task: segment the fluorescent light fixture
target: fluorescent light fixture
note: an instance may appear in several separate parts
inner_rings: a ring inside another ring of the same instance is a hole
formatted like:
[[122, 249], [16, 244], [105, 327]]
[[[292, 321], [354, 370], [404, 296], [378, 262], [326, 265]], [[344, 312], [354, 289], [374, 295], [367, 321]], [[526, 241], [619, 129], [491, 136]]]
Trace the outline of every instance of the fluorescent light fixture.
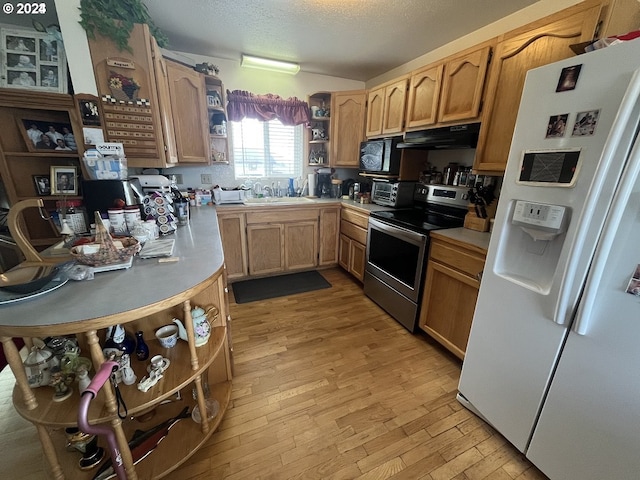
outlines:
[[293, 74], [297, 74], [300, 69], [300, 65], [294, 63], [263, 58], [242, 54], [241, 66], [285, 73]]

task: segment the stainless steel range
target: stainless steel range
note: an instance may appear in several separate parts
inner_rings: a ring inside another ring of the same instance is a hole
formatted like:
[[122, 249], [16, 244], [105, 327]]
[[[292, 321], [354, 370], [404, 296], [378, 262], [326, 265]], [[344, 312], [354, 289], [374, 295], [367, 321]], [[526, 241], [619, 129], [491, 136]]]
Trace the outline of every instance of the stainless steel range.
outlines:
[[468, 204], [468, 187], [416, 184], [412, 208], [391, 210], [371, 213], [369, 224], [367, 242], [367, 260], [364, 283], [364, 293], [373, 300], [412, 333], [416, 330], [427, 258], [430, 231], [438, 229], [459, 227], [463, 226]]

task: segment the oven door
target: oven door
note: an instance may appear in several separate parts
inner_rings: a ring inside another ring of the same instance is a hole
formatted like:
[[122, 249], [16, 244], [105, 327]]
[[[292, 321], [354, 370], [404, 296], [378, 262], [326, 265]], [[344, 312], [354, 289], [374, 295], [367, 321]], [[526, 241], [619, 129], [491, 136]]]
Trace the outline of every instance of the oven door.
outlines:
[[426, 248], [428, 239], [427, 235], [382, 222], [370, 217], [367, 242], [367, 258], [366, 271], [413, 302], [417, 303], [419, 298]]

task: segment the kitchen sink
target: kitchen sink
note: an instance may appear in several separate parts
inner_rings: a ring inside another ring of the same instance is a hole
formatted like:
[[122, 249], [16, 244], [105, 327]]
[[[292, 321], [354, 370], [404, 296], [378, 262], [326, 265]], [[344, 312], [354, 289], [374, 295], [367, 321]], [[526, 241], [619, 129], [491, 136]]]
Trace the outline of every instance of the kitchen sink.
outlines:
[[246, 199], [242, 202], [246, 205], [288, 205], [301, 204], [312, 203], [315, 201], [309, 198], [303, 197], [263, 197], [261, 198], [254, 198]]

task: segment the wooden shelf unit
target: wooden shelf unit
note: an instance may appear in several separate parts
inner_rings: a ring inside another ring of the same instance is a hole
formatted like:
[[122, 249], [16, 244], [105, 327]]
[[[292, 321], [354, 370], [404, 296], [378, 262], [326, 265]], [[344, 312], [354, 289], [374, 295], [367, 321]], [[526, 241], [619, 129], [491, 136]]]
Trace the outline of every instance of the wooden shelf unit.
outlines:
[[[13, 205], [19, 201], [32, 198], [42, 198], [48, 211], [55, 211], [57, 201], [64, 199], [81, 199], [81, 195], [67, 196], [57, 195], [39, 196], [35, 188], [33, 175], [50, 176], [50, 166], [72, 166], [77, 168], [79, 178], [75, 179], [79, 183], [84, 170], [81, 160], [84, 151], [82, 129], [74, 97], [66, 94], [35, 92], [12, 89], [0, 89], [0, 123], [4, 126], [0, 140], [0, 177], [5, 187], [9, 203]], [[35, 120], [39, 122], [49, 122], [69, 124], [76, 140], [77, 151], [29, 151], [24, 137], [20, 130], [22, 120]], [[58, 242], [60, 238], [51, 224], [41, 219], [36, 210], [25, 212], [21, 224], [22, 230], [32, 244], [43, 248]]]
[[[231, 393], [232, 363], [228, 325], [229, 318], [225, 271], [221, 268], [207, 279], [185, 292], [148, 306], [141, 311], [127, 311], [73, 325], [46, 326], [47, 335], [66, 335], [75, 334], [84, 357], [90, 357], [96, 370], [104, 360], [101, 346], [106, 327], [120, 322], [130, 334], [141, 329], [151, 355], [161, 354], [171, 362], [162, 379], [147, 392], [138, 391], [136, 384], [128, 386], [121, 383], [119, 387], [128, 407], [127, 418], [122, 420], [118, 417], [112, 386], [108, 381], [91, 404], [89, 419], [92, 424], [109, 424], [116, 433], [129, 478], [154, 479], [165, 477], [188, 459], [215, 431], [230, 403]], [[16, 377], [13, 399], [14, 406], [21, 416], [35, 425], [41, 440], [52, 478], [92, 479], [96, 472], [95, 468], [85, 473], [78, 468], [79, 457], [65, 449], [64, 428], [77, 426], [77, 412], [80, 398], [74, 383], [72, 396], [61, 402], [53, 402], [53, 389], [47, 387], [29, 388], [18, 352], [10, 337], [1, 336], [9, 363]], [[216, 416], [206, 422], [196, 423], [189, 417], [178, 422], [163, 441], [148, 456], [135, 466], [126, 462], [131, 459], [129, 448], [124, 445], [137, 429], [146, 430], [176, 415], [187, 405], [190, 413], [197, 404], [201, 412], [205, 410], [205, 383], [209, 385], [210, 398], [217, 400], [220, 408]], [[190, 312], [193, 307], [215, 305], [219, 310], [218, 316], [212, 321], [212, 332], [206, 344], [195, 348], [195, 335]], [[182, 319], [187, 332], [188, 342], [182, 340], [172, 349], [163, 348], [153, 334], [156, 329], [171, 322], [174, 317]], [[131, 364], [139, 382], [147, 372], [148, 361], [140, 362], [132, 356]], [[32, 336], [45, 336], [45, 327], [25, 327], [24, 334], [28, 339]], [[155, 416], [144, 423], [134, 418], [153, 411]], [[99, 445], [106, 449], [105, 439], [99, 439]], [[179, 391], [180, 401], [173, 398]]]

